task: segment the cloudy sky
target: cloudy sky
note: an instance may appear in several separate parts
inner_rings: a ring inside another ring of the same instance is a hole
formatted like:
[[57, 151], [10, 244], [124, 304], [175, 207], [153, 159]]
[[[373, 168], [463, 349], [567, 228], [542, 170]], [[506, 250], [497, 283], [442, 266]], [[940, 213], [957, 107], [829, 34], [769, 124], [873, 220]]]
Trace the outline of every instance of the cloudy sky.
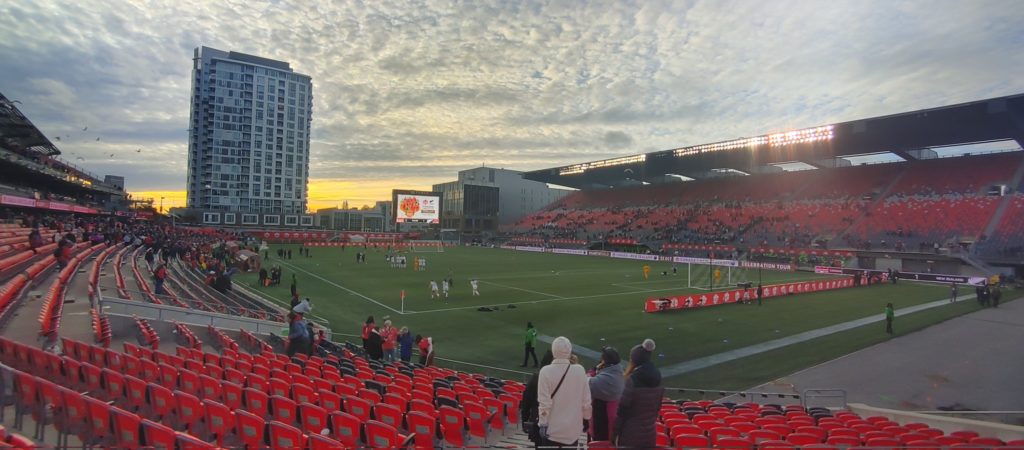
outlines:
[[60, 147], [68, 159], [98, 174], [125, 174], [130, 191], [184, 204], [191, 61], [194, 47], [202, 45], [285, 60], [314, 79], [314, 108], [310, 207], [333, 206], [346, 199], [357, 205], [389, 197], [390, 188], [421, 188], [453, 178], [457, 170], [479, 165], [529, 170], [1024, 92], [1024, 8], [1020, 1], [611, 1], [337, 1], [228, 1], [8, 0], [0, 3], [0, 93], [22, 102], [22, 110]]

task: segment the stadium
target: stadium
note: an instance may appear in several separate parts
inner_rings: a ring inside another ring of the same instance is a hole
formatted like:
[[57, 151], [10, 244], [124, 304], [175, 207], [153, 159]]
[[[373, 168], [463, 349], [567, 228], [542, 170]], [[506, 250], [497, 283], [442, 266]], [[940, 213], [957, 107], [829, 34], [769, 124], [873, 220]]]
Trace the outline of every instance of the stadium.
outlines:
[[[998, 318], [974, 298], [984, 289], [1005, 291], [1003, 307], [1018, 319], [1024, 95], [528, 172], [523, 177], [579, 189], [472, 246], [432, 229], [397, 234], [221, 228], [170, 223], [151, 212], [110, 213], [103, 206], [117, 200], [95, 175], [67, 187], [45, 169], [23, 163], [24, 160], [49, 162], [60, 152], [5, 98], [4, 159], [24, 172], [2, 197], [11, 220], [4, 226], [2, 373], [14, 446], [34, 443], [167, 447], [524, 445], [517, 405], [530, 368], [519, 367], [525, 323], [535, 324], [541, 349], [556, 336], [569, 336], [583, 366], [594, 366], [605, 347], [626, 348], [647, 338], [657, 342], [654, 358], [666, 380], [657, 427], [659, 446], [989, 446], [1014, 440], [1013, 417], [977, 413], [1013, 410], [1013, 335], [982, 334], [960, 316]], [[433, 366], [383, 362], [365, 352], [360, 333], [368, 315], [428, 337]], [[288, 298], [313, 298], [313, 312], [306, 311], [319, 332], [315, 352], [286, 356]], [[975, 366], [1003, 364], [991, 382], [996, 394], [979, 394], [962, 386]], [[1006, 342], [964, 359], [969, 367], [949, 367], [943, 355], [984, 343]], [[429, 196], [430, 192], [403, 191], [397, 195], [409, 216], [439, 212], [427, 202], [414, 208], [398, 196]], [[882, 332], [885, 304], [896, 304], [894, 334]], [[69, 205], [24, 196], [28, 192], [61, 192]], [[851, 164], [865, 149], [889, 163]], [[874, 365], [875, 358], [906, 359], [897, 375], [891, 366]], [[945, 148], [996, 149], [938, 157]], [[77, 241], [47, 241], [68, 231]], [[439, 278], [444, 292], [429, 291]]]
[[5, 1], [0, 9], [0, 297], [0, 449], [206, 450], [443, 449], [1024, 450], [1024, 78], [1024, 8], [1011, 0], [870, 2], [638, 1], [262, 1]]

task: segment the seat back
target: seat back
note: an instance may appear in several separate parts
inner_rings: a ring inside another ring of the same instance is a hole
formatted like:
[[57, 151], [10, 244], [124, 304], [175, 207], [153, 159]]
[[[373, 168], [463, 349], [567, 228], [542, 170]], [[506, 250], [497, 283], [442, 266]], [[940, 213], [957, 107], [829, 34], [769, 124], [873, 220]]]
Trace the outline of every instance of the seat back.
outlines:
[[270, 422], [268, 426], [268, 430], [270, 439], [270, 447], [277, 449], [296, 449], [301, 448], [304, 443], [302, 432], [298, 429], [287, 424], [275, 420]]
[[466, 422], [465, 416], [463, 412], [448, 406], [442, 406], [438, 411], [438, 417], [444, 441], [452, 446], [461, 447], [465, 447], [465, 439], [463, 432]]
[[221, 399], [228, 408], [233, 411], [241, 408], [243, 404], [243, 389], [241, 385], [225, 380], [220, 382], [221, 394]]
[[198, 423], [204, 418], [205, 414], [203, 406], [200, 400], [196, 396], [186, 392], [177, 390], [173, 392], [176, 403], [176, 407], [175, 412], [179, 425], [183, 426], [188, 430], [193, 430]]
[[225, 405], [219, 402], [209, 399], [205, 399], [202, 401], [205, 411], [205, 421], [207, 433], [215, 436], [219, 444], [221, 444], [224, 436], [230, 432], [234, 427], [235, 421], [232, 415], [232, 411]]
[[308, 436], [308, 448], [311, 450], [337, 450], [345, 447], [341, 442], [322, 435], [313, 433]]
[[332, 435], [337, 440], [347, 447], [357, 447], [361, 438], [360, 426], [361, 422], [359, 418], [350, 414], [340, 411], [335, 411], [330, 414], [330, 420]]
[[346, 412], [358, 418], [363, 422], [370, 420], [371, 410], [371, 404], [366, 400], [362, 398], [353, 396], [349, 396], [344, 399], [344, 408]]
[[290, 425], [296, 423], [296, 416], [297, 406], [295, 402], [285, 396], [274, 395], [269, 398], [271, 416], [272, 420], [278, 421]]
[[410, 433], [414, 435], [414, 443], [417, 448], [435, 448], [434, 444], [436, 436], [436, 422], [435, 417], [422, 412], [414, 411], [410, 411], [405, 415], [407, 428]]
[[155, 450], [175, 450], [176, 434], [172, 428], [166, 426], [148, 419], [143, 419], [141, 423], [142, 434], [141, 432], [142, 445]]
[[115, 446], [126, 448], [137, 448], [141, 443], [140, 428], [141, 418], [135, 414], [116, 408], [110, 408], [113, 428], [113, 442]]
[[269, 407], [269, 400], [267, 395], [265, 392], [251, 388], [247, 388], [243, 390], [243, 400], [245, 405], [245, 409], [263, 418], [267, 417], [270, 410]]
[[265, 425], [264, 418], [246, 410], [236, 410], [234, 413], [236, 434], [245, 446], [251, 448], [259, 448], [265, 446], [264, 439], [264, 431]]
[[378, 449], [391, 449], [400, 447], [401, 439], [396, 429], [388, 424], [374, 420], [371, 420], [365, 423], [366, 441], [368, 447]]
[[298, 413], [301, 420], [302, 430], [311, 434], [319, 434], [322, 430], [329, 429], [328, 414], [325, 409], [310, 403], [300, 403]]

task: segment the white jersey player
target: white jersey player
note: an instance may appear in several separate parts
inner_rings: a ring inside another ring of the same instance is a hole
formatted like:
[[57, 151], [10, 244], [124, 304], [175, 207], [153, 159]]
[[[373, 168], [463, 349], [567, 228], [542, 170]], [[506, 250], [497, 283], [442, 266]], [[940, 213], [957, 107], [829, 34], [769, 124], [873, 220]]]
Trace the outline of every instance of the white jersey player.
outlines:
[[436, 282], [437, 281], [431, 280], [430, 282], [431, 294], [431, 298], [439, 298], [438, 286]]
[[472, 290], [472, 295], [474, 296], [478, 296], [480, 295], [478, 289], [478, 280], [474, 279], [471, 279], [470, 282]]
[[444, 298], [447, 299], [449, 296], [449, 288], [450, 288], [449, 284], [447, 280], [443, 280], [442, 283], [442, 290]]

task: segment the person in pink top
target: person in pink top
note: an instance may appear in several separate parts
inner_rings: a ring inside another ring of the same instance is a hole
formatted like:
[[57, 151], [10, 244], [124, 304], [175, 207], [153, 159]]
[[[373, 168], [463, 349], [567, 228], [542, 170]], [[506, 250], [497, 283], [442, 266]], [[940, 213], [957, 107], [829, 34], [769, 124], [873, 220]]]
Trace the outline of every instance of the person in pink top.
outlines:
[[385, 320], [384, 325], [380, 332], [383, 341], [382, 343], [383, 355], [386, 362], [395, 362], [395, 355], [398, 331], [392, 326], [391, 320]]

